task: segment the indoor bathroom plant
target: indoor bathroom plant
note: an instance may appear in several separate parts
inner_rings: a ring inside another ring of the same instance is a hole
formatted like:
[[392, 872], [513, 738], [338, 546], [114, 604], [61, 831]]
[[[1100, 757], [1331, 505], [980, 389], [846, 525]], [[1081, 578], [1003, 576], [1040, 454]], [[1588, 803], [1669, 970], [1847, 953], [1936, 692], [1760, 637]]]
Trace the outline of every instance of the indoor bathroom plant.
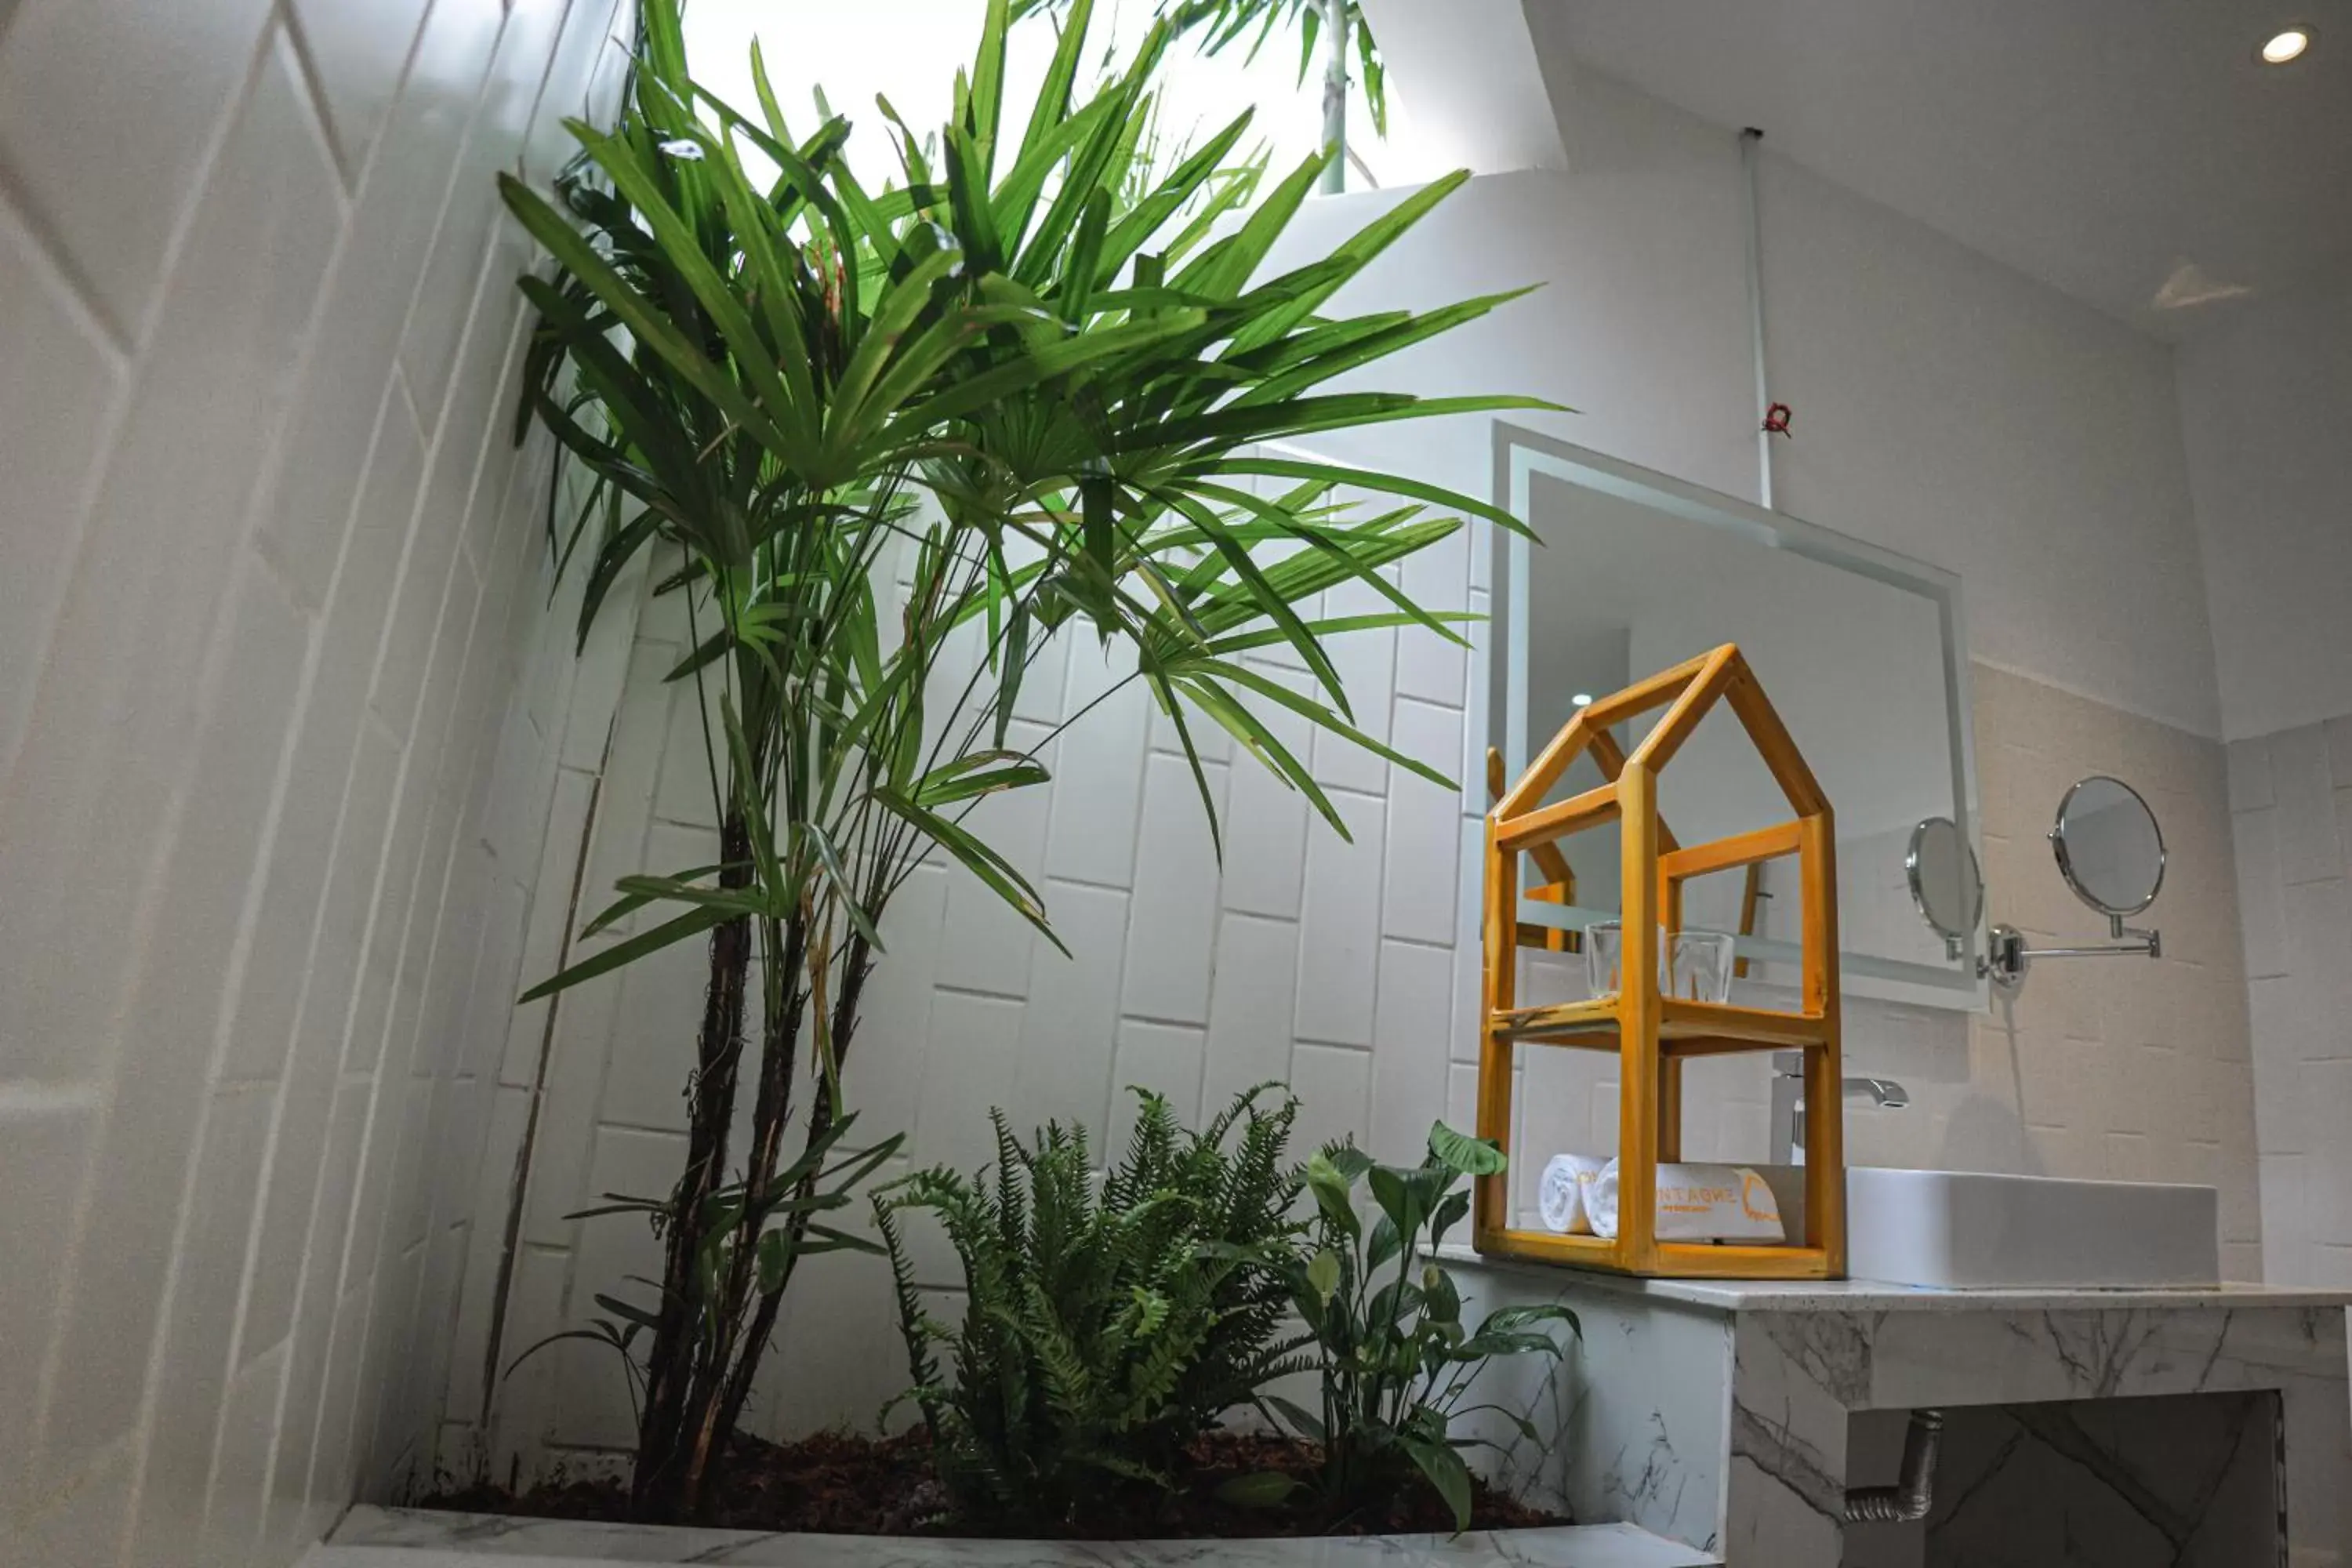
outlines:
[[[707, 864], [625, 879], [589, 933], [628, 919], [642, 925], [531, 991], [551, 994], [684, 940], [708, 942], [710, 974], [697, 1033], [686, 1169], [669, 1194], [614, 1200], [655, 1225], [667, 1256], [652, 1296], [610, 1293], [598, 1327], [642, 1380], [633, 1495], [644, 1517], [690, 1517], [730, 1442], [798, 1261], [815, 1250], [874, 1245], [824, 1220], [893, 1149], [886, 1129], [857, 1130], [845, 1079], [887, 904], [922, 856], [936, 847], [1051, 936], [1038, 893], [966, 820], [979, 799], [1045, 780], [1036, 752], [1006, 743], [1024, 674], [1053, 637], [1084, 628], [1130, 651], [1139, 680], [1169, 716], [1210, 806], [1193, 730], [1213, 722], [1345, 828], [1307, 769], [1260, 716], [1270, 705], [1434, 779], [1356, 729], [1323, 638], [1367, 626], [1416, 624], [1455, 635], [1380, 574], [1477, 514], [1516, 527], [1486, 502], [1406, 479], [1262, 450], [1259, 443], [1380, 421], [1527, 405], [1528, 399], [1318, 392], [1323, 384], [1475, 318], [1511, 297], [1496, 295], [1421, 315], [1325, 316], [1332, 294], [1460, 181], [1442, 181], [1402, 201], [1329, 254], [1269, 279], [1256, 275], [1324, 164], [1316, 157], [1270, 186], [1236, 153], [1246, 115], [1161, 172], [1143, 153], [1168, 26], [1088, 97], [1078, 91], [1089, 5], [1071, 5], [1044, 86], [1021, 121], [1003, 96], [1008, 5], [993, 0], [950, 123], [923, 142], [884, 110], [861, 149], [896, 138], [898, 187], [879, 189], [853, 171], [845, 119], [794, 135], [754, 58], [757, 113], [721, 104], [688, 77], [676, 0], [646, 0], [635, 74], [618, 130], [572, 126], [584, 152], [551, 202], [508, 177], [507, 202], [558, 265], [521, 284], [538, 310], [520, 420], [543, 422], [592, 481], [579, 512], [551, 522], [559, 549], [587, 559], [583, 634], [640, 552], [667, 550], [662, 590], [686, 595], [697, 646], [672, 674], [707, 696], [709, 772], [720, 830]], [[1345, 582], [1367, 584], [1390, 609], [1318, 620], [1304, 606]], [[1269, 646], [1292, 649], [1315, 684], [1304, 694], [1240, 658]], [[1401, 503], [1368, 517], [1332, 504], [1341, 483]], [[749, 1146], [730, 1147], [738, 1099], [751, 1097]]]
[[[891, 1255], [916, 1402], [945, 1498], [944, 1528], [999, 1531], [1009, 1524], [1047, 1535], [1101, 1532], [1107, 1521], [1189, 1534], [1219, 1508], [1256, 1512], [1255, 1524], [1278, 1532], [1346, 1528], [1412, 1512], [1413, 1492], [1425, 1483], [1457, 1531], [1471, 1525], [1476, 1494], [1457, 1419], [1492, 1410], [1539, 1442], [1524, 1417], [1493, 1404], [1465, 1402], [1480, 1372], [1496, 1356], [1561, 1355], [1549, 1324], [1580, 1332], [1575, 1314], [1559, 1304], [1505, 1306], [1465, 1329], [1461, 1295], [1435, 1250], [1469, 1208], [1465, 1179], [1507, 1167], [1499, 1148], [1433, 1123], [1423, 1160], [1411, 1168], [1379, 1164], [1350, 1142], [1330, 1143], [1296, 1168], [1284, 1162], [1296, 1101], [1260, 1110], [1270, 1084], [1245, 1093], [1202, 1133], [1182, 1133], [1159, 1097], [1146, 1093], [1126, 1157], [1094, 1182], [1085, 1131], [1048, 1125], [1024, 1145], [992, 1110], [999, 1155], [992, 1173], [927, 1169], [889, 1185], [873, 1199]], [[954, 1323], [940, 1323], [922, 1303], [894, 1217], [911, 1209], [938, 1215], [961, 1263], [966, 1297]], [[1234, 1413], [1261, 1415], [1273, 1436], [1253, 1439], [1220, 1429]], [[1311, 1373], [1319, 1390], [1317, 1409], [1280, 1394], [1286, 1379]], [[1293, 1212], [1302, 1193], [1312, 1194], [1311, 1216]], [[943, 1374], [933, 1349], [944, 1346], [954, 1366]]]

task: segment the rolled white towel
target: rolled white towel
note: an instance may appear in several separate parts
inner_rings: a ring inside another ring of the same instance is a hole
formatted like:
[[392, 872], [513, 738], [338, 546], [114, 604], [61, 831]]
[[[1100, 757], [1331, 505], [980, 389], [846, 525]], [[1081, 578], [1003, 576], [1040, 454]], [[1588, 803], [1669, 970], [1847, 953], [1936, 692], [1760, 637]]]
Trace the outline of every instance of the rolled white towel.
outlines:
[[1585, 1191], [1612, 1161], [1595, 1156], [1557, 1154], [1546, 1164], [1539, 1185], [1538, 1206], [1543, 1223], [1552, 1232], [1566, 1234], [1591, 1234], [1593, 1228], [1587, 1212]]
[[[1780, 1244], [1787, 1236], [1773, 1191], [1760, 1175], [1750, 1168], [1721, 1164], [1667, 1163], [1657, 1167], [1656, 1238], [1670, 1241], [1739, 1241]], [[1612, 1239], [1618, 1232], [1619, 1163], [1612, 1158], [1582, 1193], [1582, 1202], [1593, 1233]]]

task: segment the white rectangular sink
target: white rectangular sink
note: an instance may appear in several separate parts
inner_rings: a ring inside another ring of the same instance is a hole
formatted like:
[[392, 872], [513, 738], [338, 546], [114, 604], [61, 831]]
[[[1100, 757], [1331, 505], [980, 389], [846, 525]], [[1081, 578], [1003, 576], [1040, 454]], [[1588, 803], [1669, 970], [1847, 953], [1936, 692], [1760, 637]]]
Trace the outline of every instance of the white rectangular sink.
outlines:
[[2217, 1191], [2210, 1186], [2058, 1179], [2036, 1176], [1855, 1167], [1847, 1171], [1848, 1274], [1853, 1279], [1949, 1288], [2210, 1286], [2220, 1283]]

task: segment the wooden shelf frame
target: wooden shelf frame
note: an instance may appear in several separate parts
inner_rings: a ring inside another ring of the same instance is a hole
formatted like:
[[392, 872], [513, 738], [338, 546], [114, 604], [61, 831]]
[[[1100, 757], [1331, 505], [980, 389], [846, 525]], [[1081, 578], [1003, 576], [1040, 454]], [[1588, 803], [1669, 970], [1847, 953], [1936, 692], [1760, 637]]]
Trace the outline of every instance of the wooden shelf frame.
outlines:
[[[1619, 1236], [1607, 1239], [1510, 1227], [1507, 1173], [1475, 1183], [1473, 1241], [1481, 1252], [1647, 1276], [1769, 1279], [1842, 1279], [1845, 1263], [1834, 817], [1830, 804], [1736, 645], [1727, 644], [1581, 708], [1486, 816], [1482, 931], [1485, 952], [1477, 1131], [1510, 1150], [1516, 1048], [1522, 1044], [1612, 1051], [1620, 1056]], [[1680, 1159], [1683, 1064], [1692, 1057], [1789, 1049], [1803, 1053], [1806, 1110], [1806, 1232], [1801, 1242], [1766, 1247], [1664, 1242], [1655, 1237], [1656, 1166]], [[1793, 857], [1800, 864], [1801, 954], [1799, 1011], [1787, 1013], [1662, 996], [1657, 983], [1659, 934], [1681, 930], [1684, 887], [1692, 878]], [[1561, 838], [1614, 824], [1621, 834], [1624, 992], [1603, 1000], [1522, 1008], [1516, 996], [1523, 854], [1557, 883]], [[1658, 815], [1658, 778], [1702, 720], [1720, 703], [1729, 707], [1790, 805], [1790, 821], [1707, 843], [1683, 847]], [[1607, 783], [1560, 802], [1545, 800], [1577, 758], [1591, 754]], [[1662, 708], [1665, 711], [1630, 754], [1616, 745], [1611, 728]]]

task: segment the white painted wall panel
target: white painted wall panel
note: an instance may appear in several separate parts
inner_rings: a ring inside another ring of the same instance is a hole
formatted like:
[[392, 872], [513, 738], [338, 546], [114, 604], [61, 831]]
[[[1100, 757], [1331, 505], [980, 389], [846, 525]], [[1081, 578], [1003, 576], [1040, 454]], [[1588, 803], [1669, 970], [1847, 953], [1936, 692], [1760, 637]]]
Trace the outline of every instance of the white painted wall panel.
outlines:
[[[11, 385], [0, 405], [17, 527], [0, 544], [6, 645], [0, 647], [0, 1160], [9, 1341], [0, 1429], [0, 1560], [70, 1563], [289, 1563], [353, 1496], [388, 1496], [432, 1452], [492, 1119], [489, 1102], [573, 684], [567, 626], [553, 626], [562, 660], [537, 661], [551, 583], [539, 533], [547, 449], [508, 444], [525, 247], [496, 214], [488, 176], [540, 135], [541, 96], [575, 112], [611, 46], [608, 2], [425, 0], [360, 8], [203, 0], [171, 5], [39, 3], [11, 7], [0, 27], [0, 279]], [[398, 361], [404, 334], [436, 347], [423, 405]], [[479, 1051], [467, 1020], [493, 954], [499, 996]], [[541, 723], [509, 725], [543, 667]], [[442, 221], [461, 167], [466, 224]]]

